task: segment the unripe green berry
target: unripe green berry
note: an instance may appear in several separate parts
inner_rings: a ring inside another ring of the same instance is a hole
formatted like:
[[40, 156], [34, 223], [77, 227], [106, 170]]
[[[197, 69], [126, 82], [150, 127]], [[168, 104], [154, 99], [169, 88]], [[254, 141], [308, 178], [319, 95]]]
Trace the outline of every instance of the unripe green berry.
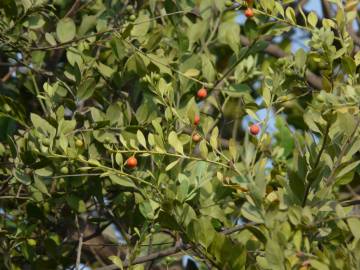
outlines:
[[60, 169], [60, 172], [63, 174], [68, 174], [69, 172], [69, 171], [68, 167], [64, 166]]
[[75, 141], [75, 143], [76, 147], [80, 147], [78, 148], [83, 147], [83, 145], [84, 145], [82, 140], [78, 139]]
[[227, 7], [231, 7], [233, 4], [233, 2], [229, 0], [225, 2], [225, 6]]
[[4, 104], [4, 108], [5, 112], [9, 113], [12, 109], [11, 108], [8, 104]]
[[285, 71], [285, 74], [288, 76], [292, 76], [294, 74], [292, 70], [290, 69], [289, 69]]

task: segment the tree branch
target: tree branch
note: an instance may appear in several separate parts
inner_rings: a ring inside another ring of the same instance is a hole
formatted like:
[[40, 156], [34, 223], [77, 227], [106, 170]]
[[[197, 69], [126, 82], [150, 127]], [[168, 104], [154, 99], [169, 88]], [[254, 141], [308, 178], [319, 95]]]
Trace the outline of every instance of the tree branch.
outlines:
[[[158, 259], [168, 256], [173, 255], [182, 251], [188, 250], [194, 248], [192, 245], [184, 243], [180, 241], [173, 247], [157, 252], [150, 254], [146, 256], [139, 257], [132, 261], [131, 265], [134, 265], [139, 264]], [[225, 235], [229, 235], [242, 230], [249, 227], [256, 225], [256, 223], [254, 222], [248, 222], [250, 223], [242, 224], [238, 225], [232, 228], [226, 229], [224, 229], [221, 233]], [[103, 267], [97, 268], [94, 270], [111, 270], [118, 269], [118, 267], [114, 264]], [[123, 264], [124, 269], [125, 268], [129, 266], [129, 262], [127, 261], [126, 260]]]
[[81, 255], [83, 240], [83, 233], [80, 233], [79, 242], [77, 252], [76, 267], [77, 270], [80, 270]]
[[64, 17], [71, 17], [75, 15], [79, 6], [80, 6], [81, 0], [76, 0], [73, 4], [69, 11], [68, 11]]
[[327, 18], [332, 18], [332, 15], [330, 3], [326, 0], [322, 0], [321, 3], [323, 11], [324, 17]]

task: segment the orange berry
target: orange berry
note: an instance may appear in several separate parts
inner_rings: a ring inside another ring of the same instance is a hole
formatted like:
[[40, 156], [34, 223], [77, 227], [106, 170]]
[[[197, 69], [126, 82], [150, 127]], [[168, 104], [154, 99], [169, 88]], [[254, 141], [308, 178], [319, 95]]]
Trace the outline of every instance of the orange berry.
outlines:
[[195, 115], [194, 120], [194, 125], [197, 126], [200, 122], [200, 116], [199, 115]]
[[129, 157], [126, 162], [127, 167], [131, 168], [135, 168], [136, 167], [138, 163], [136, 158], [134, 157]]
[[197, 95], [198, 98], [201, 99], [205, 99], [207, 96], [207, 91], [203, 86], [202, 88], [198, 90]]
[[194, 133], [192, 136], [192, 141], [196, 143], [199, 143], [197, 142], [201, 141], [201, 137], [198, 133]]
[[245, 10], [245, 16], [249, 18], [253, 17], [254, 15], [253, 9], [249, 7]]
[[255, 136], [259, 134], [260, 130], [260, 128], [258, 124], [254, 124], [250, 126], [249, 129], [250, 133]]

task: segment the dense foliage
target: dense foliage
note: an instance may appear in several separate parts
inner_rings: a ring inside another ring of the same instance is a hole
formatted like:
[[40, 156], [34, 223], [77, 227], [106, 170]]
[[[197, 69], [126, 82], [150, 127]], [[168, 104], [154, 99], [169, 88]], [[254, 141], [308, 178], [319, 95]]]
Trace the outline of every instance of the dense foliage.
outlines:
[[[307, 1], [282, 0], [236, 1], [212, 0], [0, 0], [0, 269], [80, 269], [84, 266], [93, 269], [168, 269], [340, 269], [360, 269], [360, 215], [357, 207], [360, 189], [360, 121], [359, 38], [355, 30], [359, 21], [357, 1], [323, 0], [320, 13], [302, 7]], [[185, 267], [180, 261], [185, 254], [191, 256]]]

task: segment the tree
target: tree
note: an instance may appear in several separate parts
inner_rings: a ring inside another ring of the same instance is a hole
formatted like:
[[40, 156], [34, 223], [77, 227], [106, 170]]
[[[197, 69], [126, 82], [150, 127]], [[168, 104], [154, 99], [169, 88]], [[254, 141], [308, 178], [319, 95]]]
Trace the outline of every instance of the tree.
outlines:
[[359, 118], [360, 90], [359, 80], [360, 44], [354, 25], [360, 25], [356, 1], [322, 0], [322, 12], [317, 13], [303, 8], [306, 1], [147, 0], [83, 0], [1, 0], [0, 5], [0, 169], [0, 269], [79, 269], [83, 266], [93, 269], [182, 269], [181, 259], [186, 254], [192, 257], [185, 269], [360, 269], [360, 216], [356, 206], [359, 202], [360, 157]]

